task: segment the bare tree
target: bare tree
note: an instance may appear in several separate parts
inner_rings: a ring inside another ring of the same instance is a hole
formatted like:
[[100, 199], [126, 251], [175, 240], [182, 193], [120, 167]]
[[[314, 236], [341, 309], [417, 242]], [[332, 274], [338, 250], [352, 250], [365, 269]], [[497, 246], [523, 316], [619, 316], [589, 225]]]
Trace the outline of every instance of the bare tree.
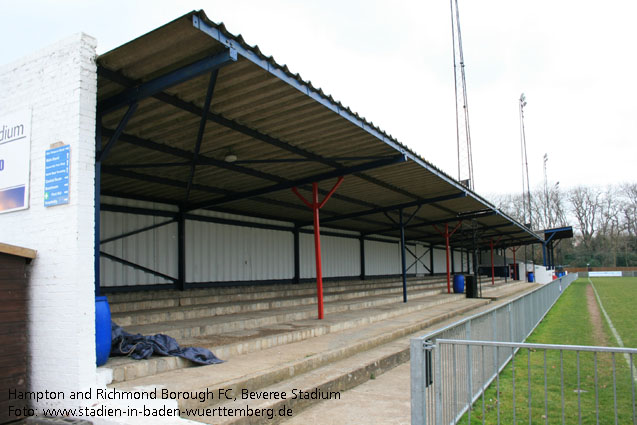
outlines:
[[600, 199], [602, 195], [600, 188], [579, 186], [570, 190], [568, 194], [568, 198], [572, 212], [578, 223], [578, 227], [581, 233], [584, 246], [588, 249], [592, 249], [592, 241], [593, 237], [596, 233], [600, 210]]

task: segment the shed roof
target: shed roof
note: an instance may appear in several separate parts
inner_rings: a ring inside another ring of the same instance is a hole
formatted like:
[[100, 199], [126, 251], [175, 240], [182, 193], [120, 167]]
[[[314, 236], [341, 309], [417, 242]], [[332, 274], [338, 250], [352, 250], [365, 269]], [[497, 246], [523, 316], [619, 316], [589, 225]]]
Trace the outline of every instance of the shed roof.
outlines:
[[[98, 128], [101, 132], [101, 194], [176, 204], [185, 212], [202, 208], [244, 215], [290, 221], [300, 226], [312, 224], [311, 211], [291, 191], [294, 186], [309, 199], [312, 182], [317, 181], [322, 196], [328, 193], [338, 176], [344, 176], [344, 182], [321, 211], [322, 225], [376, 235], [399, 236], [399, 231], [392, 221], [400, 209], [413, 218], [406, 227], [406, 239], [442, 245], [445, 239], [439, 232], [446, 222], [453, 226], [463, 220], [462, 231], [454, 235], [453, 246], [471, 246], [475, 237], [482, 242], [497, 238], [503, 246], [542, 242], [539, 237], [362, 117], [262, 53], [257, 46], [250, 46], [240, 37], [229, 33], [223, 24], [211, 22], [202, 11], [194, 11], [98, 57]], [[236, 162], [224, 161], [229, 154], [236, 155]]]

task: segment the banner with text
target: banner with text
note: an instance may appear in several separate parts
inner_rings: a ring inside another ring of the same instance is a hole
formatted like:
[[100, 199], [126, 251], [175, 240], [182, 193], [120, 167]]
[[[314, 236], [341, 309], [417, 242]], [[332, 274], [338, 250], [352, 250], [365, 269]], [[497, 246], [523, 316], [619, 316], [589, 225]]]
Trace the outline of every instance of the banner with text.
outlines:
[[11, 114], [0, 116], [0, 213], [29, 208], [30, 148], [31, 122], [31, 110], [25, 110]]

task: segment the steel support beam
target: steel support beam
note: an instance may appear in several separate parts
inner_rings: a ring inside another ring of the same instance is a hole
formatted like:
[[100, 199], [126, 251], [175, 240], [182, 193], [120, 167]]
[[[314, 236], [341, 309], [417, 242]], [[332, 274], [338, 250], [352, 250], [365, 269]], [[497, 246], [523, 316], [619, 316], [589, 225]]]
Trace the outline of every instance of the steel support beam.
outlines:
[[141, 228], [111, 237], [100, 241], [100, 244], [104, 244], [131, 236], [141, 233], [173, 223], [177, 220], [171, 218], [170, 220]]
[[[106, 159], [107, 155], [118, 140], [125, 128], [130, 119], [138, 107], [138, 103], [134, 101], [129, 107], [114, 132], [110, 136], [109, 140], [104, 148], [99, 151], [96, 151], [96, 161], [100, 162]], [[100, 141], [99, 141], [101, 146], [101, 139]]]
[[310, 183], [313, 184], [320, 181], [352, 174], [364, 170], [369, 170], [403, 162], [407, 159], [404, 155], [399, 155], [389, 159], [377, 160], [347, 168], [343, 168], [299, 179], [295, 181], [290, 181], [273, 185], [267, 187], [233, 194], [214, 200], [190, 206], [189, 209], [207, 208], [226, 203], [254, 197], [292, 188]]
[[218, 69], [214, 69], [211, 74], [205, 99], [203, 108], [204, 112], [201, 117], [198, 132], [191, 164], [190, 168], [190, 172], [187, 185], [185, 199], [184, 203], [187, 203], [189, 198], [192, 185], [196, 171], [197, 159], [199, 154], [207, 120], [206, 116], [210, 109], [211, 102], [216, 84], [218, 73]]
[[293, 231], [293, 244], [294, 254], [293, 252], [294, 258], [294, 283], [300, 283], [300, 235], [299, 228], [295, 227]]
[[[215, 113], [208, 112], [207, 117], [210, 121], [248, 136], [260, 141], [305, 158], [337, 169], [343, 167], [341, 163], [318, 155], [265, 134]], [[152, 96], [161, 101], [177, 108], [199, 116], [203, 113], [203, 110], [194, 104], [184, 101], [177, 97], [163, 92], [159, 92]], [[98, 74], [127, 87], [132, 87], [139, 83], [116, 72], [100, 66], [98, 66]], [[419, 197], [394, 186], [367, 175], [361, 172], [356, 172], [355, 176], [379, 186], [414, 199]], [[397, 151], [403, 152], [405, 149], [397, 149]], [[423, 164], [418, 160], [421, 165]]]
[[178, 262], [178, 278], [175, 282], [176, 289], [181, 291], [185, 290], [186, 284], [186, 254], [185, 250], [186, 246], [186, 238], [185, 215], [183, 211], [180, 211], [177, 218], [178, 228], [177, 242]]
[[365, 240], [364, 236], [360, 236], [359, 238], [360, 266], [360, 277], [361, 281], [366, 279], [366, 274], [365, 253]]
[[174, 86], [211, 71], [216, 70], [226, 65], [237, 61], [237, 50], [229, 48], [220, 53], [200, 60], [168, 73], [154, 79], [131, 88], [102, 101], [98, 103], [98, 113], [104, 115], [118, 109], [123, 106], [146, 99], [155, 95], [170, 87]]
[[[356, 218], [368, 215], [380, 213], [387, 213], [391, 211], [413, 207], [419, 207], [424, 205], [446, 201], [465, 197], [466, 193], [464, 192], [432, 198], [422, 199], [415, 201], [370, 209], [363, 211], [352, 213], [342, 215], [323, 220], [324, 223], [329, 222], [348, 219]], [[391, 230], [395, 230], [393, 227]]]
[[298, 191], [296, 187], [291, 187], [294, 194], [306, 205], [312, 209], [314, 220], [314, 233], [315, 251], [316, 269], [317, 287], [318, 309], [318, 319], [321, 320], [324, 318], [323, 293], [322, 268], [321, 255], [320, 232], [320, 226], [319, 211], [343, 182], [344, 177], [340, 175], [336, 183], [323, 200], [324, 201], [319, 202], [318, 195], [318, 182], [312, 182], [312, 203], [308, 202]]
[[176, 283], [177, 279], [173, 277], [156, 271], [151, 269], [129, 261], [113, 255], [107, 253], [101, 250], [100, 254], [102, 257], [107, 258], [111, 260], [125, 265], [144, 272], [169, 280], [174, 283]]
[[401, 256], [402, 279], [403, 289], [403, 302], [406, 303], [407, 301], [407, 295], [406, 272], [406, 266], [405, 237], [403, 215], [403, 210], [399, 208], [399, 218], [400, 234]]
[[445, 229], [443, 233], [438, 227], [434, 225], [434, 228], [445, 238], [446, 258], [446, 265], [447, 285], [448, 293], [451, 293], [450, 263], [450, 238], [458, 229], [462, 223], [462, 221], [459, 221], [455, 228], [449, 233], [449, 226], [448, 222], [445, 222]]
[[94, 166], [95, 179], [94, 196], [94, 290], [95, 296], [100, 296], [100, 252], [101, 254], [100, 239], [101, 235], [100, 228], [100, 209], [101, 201], [100, 197], [101, 187], [101, 161], [97, 160], [99, 157], [101, 149], [101, 116], [97, 115], [96, 118], [95, 141], [95, 156], [96, 160]]

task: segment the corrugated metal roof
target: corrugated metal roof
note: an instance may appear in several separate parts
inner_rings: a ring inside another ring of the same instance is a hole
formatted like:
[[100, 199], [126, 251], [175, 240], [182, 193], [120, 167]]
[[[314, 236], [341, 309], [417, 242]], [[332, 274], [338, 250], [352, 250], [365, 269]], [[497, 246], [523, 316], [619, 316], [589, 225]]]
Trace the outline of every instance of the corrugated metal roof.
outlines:
[[[438, 244], [445, 241], [434, 227], [465, 217], [464, 234], [455, 234], [454, 245], [471, 245], [473, 238], [466, 235], [472, 223], [480, 240], [501, 238], [501, 244], [510, 245], [540, 242], [539, 238], [386, 133], [269, 57], [264, 56], [257, 46], [249, 46], [242, 37], [229, 34], [224, 25], [211, 22], [202, 10], [187, 14], [153, 31], [98, 57], [98, 111], [102, 118], [102, 148], [106, 146], [125, 114], [130, 100], [115, 108], [108, 108], [121, 93], [139, 93], [143, 84], [189, 65], [234, 49], [238, 59], [219, 68], [190, 193], [186, 195], [196, 143], [211, 73], [207, 72], [165, 88], [149, 97], [141, 99], [118, 140], [102, 163], [102, 194], [150, 200], [178, 205], [187, 210], [202, 206], [231, 213], [311, 224], [311, 211], [289, 190], [289, 183], [340, 170], [346, 172], [345, 181], [321, 211], [321, 216], [331, 227], [353, 230], [368, 234], [398, 235], [398, 231], [384, 213], [391, 207], [405, 206], [405, 215], [412, 215], [418, 203], [424, 203], [406, 229], [406, 238]], [[404, 154], [406, 161], [350, 173], [347, 169]], [[336, 177], [318, 182], [321, 192], [326, 195], [335, 181]], [[239, 160], [231, 164], [223, 161], [228, 152], [235, 154]], [[310, 185], [305, 182], [298, 186], [308, 199]], [[432, 204], [424, 201], [441, 197], [449, 198]], [[280, 184], [280, 190], [268, 190]]]

